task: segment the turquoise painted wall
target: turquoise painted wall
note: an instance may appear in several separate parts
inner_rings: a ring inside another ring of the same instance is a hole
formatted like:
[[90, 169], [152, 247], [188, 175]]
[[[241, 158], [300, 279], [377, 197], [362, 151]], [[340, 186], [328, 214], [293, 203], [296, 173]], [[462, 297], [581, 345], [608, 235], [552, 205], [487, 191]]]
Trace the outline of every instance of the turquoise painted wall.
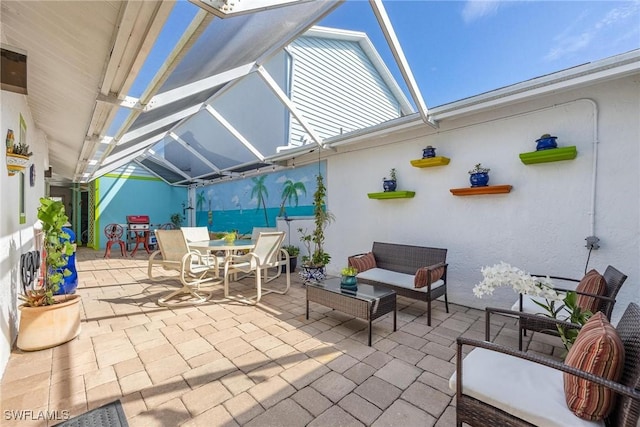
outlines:
[[[196, 188], [196, 225], [208, 227], [210, 231], [224, 231], [237, 230], [243, 234], [251, 234], [253, 227], [275, 227], [277, 216], [313, 216], [313, 195], [316, 189], [316, 177], [320, 171], [325, 179], [326, 186], [326, 160], [319, 163], [253, 177]], [[287, 188], [295, 192], [297, 196], [288, 197]]]
[[130, 165], [125, 168], [99, 178], [98, 203], [96, 214], [96, 228], [100, 236], [100, 248], [105, 249], [106, 239], [104, 232], [105, 226], [112, 223], [126, 224], [126, 215], [149, 215], [151, 224], [158, 225], [170, 222], [170, 216], [175, 213], [182, 214], [182, 203], [187, 203], [187, 188], [172, 186], [157, 178], [149, 176], [148, 172], [137, 166]]

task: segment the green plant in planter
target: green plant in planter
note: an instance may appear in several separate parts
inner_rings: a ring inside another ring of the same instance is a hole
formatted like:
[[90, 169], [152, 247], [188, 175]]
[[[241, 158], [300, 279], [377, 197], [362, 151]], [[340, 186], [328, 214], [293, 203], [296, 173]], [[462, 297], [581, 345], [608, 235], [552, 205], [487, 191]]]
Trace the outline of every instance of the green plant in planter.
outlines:
[[182, 218], [181, 214], [177, 213], [175, 213], [170, 216], [170, 220], [173, 225], [178, 229], [181, 227], [182, 222]]
[[64, 205], [61, 201], [57, 201], [47, 198], [41, 198], [38, 210], [38, 218], [42, 223], [43, 228], [46, 272], [43, 286], [38, 289], [27, 291], [26, 295], [19, 297], [30, 307], [55, 304], [53, 296], [58, 290], [65, 277], [71, 275], [71, 271], [66, 268], [68, 257], [72, 255], [75, 249], [73, 245], [69, 240], [70, 235], [62, 230], [69, 217], [65, 214]]
[[291, 245], [286, 245], [282, 247], [288, 252], [290, 257], [296, 257], [299, 255], [300, 251], [299, 247]]
[[326, 190], [322, 175], [318, 174], [316, 178], [317, 186], [314, 196], [314, 220], [315, 226], [312, 233], [308, 235], [307, 231], [299, 227], [298, 231], [301, 235], [300, 239], [307, 250], [307, 255], [302, 256], [302, 264], [306, 267], [322, 267], [328, 264], [331, 258], [330, 254], [324, 251], [324, 243], [325, 239], [324, 230], [329, 223], [333, 221], [334, 217], [331, 213], [326, 210], [326, 202], [325, 204]]
[[349, 266], [348, 267], [344, 267], [341, 271], [341, 275], [344, 276], [356, 276], [358, 272], [358, 271], [355, 267]]

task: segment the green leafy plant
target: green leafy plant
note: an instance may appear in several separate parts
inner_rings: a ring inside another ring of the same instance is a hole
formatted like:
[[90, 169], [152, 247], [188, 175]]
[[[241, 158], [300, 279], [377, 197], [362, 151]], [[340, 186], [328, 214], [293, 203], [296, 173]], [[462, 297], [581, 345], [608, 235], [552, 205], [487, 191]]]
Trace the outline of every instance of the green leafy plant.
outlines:
[[469, 174], [484, 173], [488, 173], [490, 170], [491, 169], [482, 167], [481, 163], [479, 163], [475, 165], [474, 168], [468, 171]]
[[349, 266], [345, 267], [341, 270], [341, 275], [346, 276], [353, 276], [357, 275], [358, 271], [355, 267]]
[[[395, 168], [391, 168], [389, 176], [390, 176], [389, 180], [397, 181], [397, 173]], [[385, 178], [384, 176], [383, 180], [387, 180], [386, 176]]]
[[300, 239], [307, 250], [307, 255], [302, 256], [302, 262], [304, 266], [311, 267], [320, 267], [324, 266], [330, 262], [331, 256], [324, 251], [324, 243], [325, 239], [324, 230], [329, 223], [333, 221], [334, 217], [331, 213], [327, 211], [325, 202], [326, 190], [322, 175], [318, 174], [316, 178], [317, 187], [314, 193], [314, 222], [315, 226], [312, 233], [308, 235], [307, 231], [299, 227], [298, 231], [301, 235]]
[[72, 255], [75, 249], [69, 240], [70, 235], [62, 230], [69, 218], [65, 213], [64, 205], [61, 201], [57, 201], [47, 198], [41, 198], [38, 210], [38, 218], [42, 223], [44, 237], [45, 265], [46, 271], [42, 287], [27, 291], [26, 295], [19, 296], [27, 305], [33, 307], [37, 306], [50, 305], [55, 303], [53, 296], [58, 290], [65, 277], [73, 274], [66, 268], [68, 257]]
[[286, 245], [282, 247], [287, 251], [290, 257], [295, 257], [299, 255], [300, 251], [299, 247], [291, 245]]
[[237, 233], [234, 231], [230, 231], [232, 232], [225, 233], [223, 237], [224, 240], [228, 243], [232, 243], [236, 240], [237, 236]]
[[181, 227], [182, 221], [182, 215], [179, 213], [175, 213], [170, 216], [170, 220], [173, 225], [177, 228], [179, 229]]

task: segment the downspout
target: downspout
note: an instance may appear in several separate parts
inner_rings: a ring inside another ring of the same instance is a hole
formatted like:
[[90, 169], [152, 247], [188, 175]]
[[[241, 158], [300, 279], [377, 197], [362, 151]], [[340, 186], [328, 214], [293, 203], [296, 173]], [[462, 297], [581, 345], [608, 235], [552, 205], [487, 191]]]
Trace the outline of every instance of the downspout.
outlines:
[[583, 100], [591, 104], [593, 109], [594, 118], [593, 119], [593, 151], [592, 174], [591, 203], [589, 215], [590, 215], [590, 232], [589, 236], [596, 236], [595, 231], [596, 198], [597, 180], [598, 150], [599, 141], [598, 136], [599, 129], [598, 128], [599, 113], [597, 103], [593, 100], [588, 98], [584, 98], [577, 101]]

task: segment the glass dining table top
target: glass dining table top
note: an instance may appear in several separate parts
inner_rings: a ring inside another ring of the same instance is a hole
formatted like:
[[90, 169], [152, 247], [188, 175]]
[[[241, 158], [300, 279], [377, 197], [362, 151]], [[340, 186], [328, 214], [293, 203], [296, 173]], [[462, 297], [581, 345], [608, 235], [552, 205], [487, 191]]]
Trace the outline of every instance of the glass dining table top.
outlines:
[[228, 242], [222, 239], [218, 239], [216, 240], [202, 241], [194, 242], [190, 242], [189, 246], [193, 248], [204, 249], [230, 250], [243, 249], [252, 249], [255, 245], [255, 241], [248, 239], [237, 239], [232, 242]]

